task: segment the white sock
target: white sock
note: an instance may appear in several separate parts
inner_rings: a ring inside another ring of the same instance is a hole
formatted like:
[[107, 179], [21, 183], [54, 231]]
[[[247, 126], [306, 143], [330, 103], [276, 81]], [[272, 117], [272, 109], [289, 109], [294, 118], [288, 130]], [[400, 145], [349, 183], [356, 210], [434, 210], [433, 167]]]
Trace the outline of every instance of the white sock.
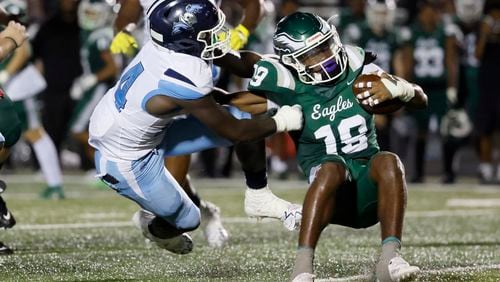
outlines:
[[49, 187], [58, 186], [62, 186], [62, 175], [59, 161], [56, 148], [52, 140], [47, 133], [43, 133], [42, 137], [33, 144], [33, 148], [46, 181]]
[[493, 176], [493, 165], [490, 163], [485, 162], [481, 162], [479, 165], [479, 169], [482, 176], [487, 180], [491, 180]]

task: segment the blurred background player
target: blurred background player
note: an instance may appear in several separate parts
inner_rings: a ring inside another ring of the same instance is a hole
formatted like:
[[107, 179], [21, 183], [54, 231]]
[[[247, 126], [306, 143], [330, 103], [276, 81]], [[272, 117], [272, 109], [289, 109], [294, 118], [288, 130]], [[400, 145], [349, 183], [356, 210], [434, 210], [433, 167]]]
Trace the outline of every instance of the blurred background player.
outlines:
[[[387, 72], [393, 73], [401, 77], [405, 77], [405, 69], [402, 63], [402, 53], [408, 48], [402, 48], [401, 28], [394, 28], [395, 23], [396, 3], [394, 0], [367, 0], [364, 12], [367, 19], [356, 24], [351, 24], [349, 28], [344, 31], [343, 38], [344, 42], [358, 46], [368, 51], [372, 52], [376, 55], [376, 59], [375, 63]], [[375, 120], [377, 131], [377, 139], [382, 150], [390, 150], [390, 138], [392, 119], [392, 115], [376, 115]]]
[[500, 123], [500, 112], [499, 108], [500, 102], [498, 86], [498, 73], [500, 73], [500, 1], [496, 0], [486, 1], [485, 16], [481, 22], [476, 51], [476, 55], [480, 62], [479, 73], [479, 87], [480, 91], [479, 102], [475, 126], [479, 140], [479, 155], [480, 163], [479, 168], [480, 178], [480, 182], [486, 184], [500, 183], [500, 164], [497, 168], [496, 175], [493, 166], [493, 133], [498, 131]]
[[113, 31], [110, 25], [113, 19], [113, 15], [112, 6], [103, 0], [84, 0], [80, 2], [78, 9], [78, 20], [80, 28], [81, 46], [80, 52], [81, 62], [83, 69], [83, 74], [74, 81], [70, 91], [71, 98], [77, 102], [69, 125], [72, 137], [79, 142], [84, 149], [85, 155], [90, 163], [94, 163], [94, 150], [88, 145], [88, 124], [92, 113], [95, 107], [105, 93], [115, 81], [118, 74], [118, 67], [109, 49], [110, 44], [113, 37]]
[[[41, 122], [38, 99], [35, 96], [45, 89], [46, 84], [43, 78], [30, 62], [32, 51], [29, 41], [27, 41], [10, 56], [3, 60], [0, 66], [0, 83], [8, 93], [13, 93], [9, 96], [13, 102], [18, 115], [22, 122], [23, 134], [23, 138], [31, 144], [39, 164], [44, 177], [47, 183], [47, 187], [41, 192], [40, 196], [47, 199], [55, 194], [59, 199], [63, 199], [64, 195], [62, 187], [62, 174], [58, 156], [54, 143], [51, 138], [45, 131]], [[25, 23], [27, 22], [27, 3], [22, 0], [2, 0], [0, 5], [7, 13], [18, 16], [19, 20]]]
[[456, 182], [456, 156], [459, 149], [466, 144], [472, 131], [472, 125], [471, 120], [474, 120], [476, 115], [479, 95], [478, 74], [479, 62], [475, 56], [475, 52], [479, 30], [479, 26], [483, 11], [484, 1], [470, 0], [454, 0], [456, 15], [451, 20], [459, 29], [457, 33], [457, 50], [459, 55], [458, 86], [457, 98], [456, 101], [451, 101], [449, 110], [443, 118], [441, 126], [441, 134], [445, 141], [446, 146], [443, 149], [444, 176], [443, 183], [448, 184], [452, 184]]
[[[10, 152], [10, 148], [18, 141], [22, 133], [21, 122], [17, 115], [13, 103], [0, 87], [0, 169], [8, 157]], [[17, 48], [23, 45], [23, 43], [28, 37], [24, 25], [10, 21], [7, 26], [0, 34], [0, 59], [4, 59], [12, 53]], [[6, 203], [0, 195], [0, 227], [5, 228], [10, 228], [14, 226], [16, 222], [13, 216], [7, 208]], [[13, 252], [11, 249], [0, 242], [0, 255], [9, 254]], [[4, 192], [6, 188], [5, 182], [0, 181], [0, 193]], [[5, 11], [0, 10], [0, 15], [5, 15]]]
[[[448, 105], [455, 102], [457, 98], [457, 92], [456, 87], [457, 83], [456, 28], [451, 25], [444, 25], [441, 16], [442, 5], [440, 1], [432, 0], [420, 0], [418, 6], [419, 11], [417, 19], [410, 27], [411, 34], [408, 40], [408, 45], [411, 49], [410, 56], [405, 56], [404, 66], [411, 68], [407, 72], [409, 79], [424, 88], [429, 99], [429, 105], [427, 109], [416, 112], [410, 112], [411, 117], [415, 120], [417, 127], [417, 133], [414, 156], [415, 160], [415, 171], [411, 179], [413, 183], [424, 183], [424, 165], [429, 128], [431, 117], [436, 116], [438, 125], [448, 109]], [[447, 145], [442, 138], [443, 148]]]
[[51, 16], [42, 23], [32, 42], [33, 46], [33, 55], [35, 64], [43, 75], [47, 84], [46, 88], [40, 96], [43, 103], [42, 112], [42, 120], [45, 128], [54, 142], [59, 154], [61, 151], [61, 147], [68, 134], [68, 123], [73, 112], [74, 102], [71, 98], [69, 93], [75, 79], [82, 74], [82, 69], [80, 57], [80, 29], [78, 24], [77, 15], [78, 1], [70, 0], [57, 0], [57, 10]]
[[[111, 45], [111, 51], [114, 53], [122, 53], [131, 56], [136, 53], [139, 45], [132, 34], [135, 30], [142, 16], [146, 13], [148, 8], [153, 4], [154, 0], [129, 0], [122, 2], [121, 7], [114, 25], [115, 30], [117, 33]], [[250, 32], [254, 30], [257, 24], [261, 10], [259, 0], [236, 0], [244, 9], [245, 12], [241, 23], [231, 30], [231, 48], [234, 50], [239, 50], [247, 43]], [[144, 17], [144, 28], [148, 29], [147, 17]], [[149, 40], [149, 34], [146, 30], [144, 40]], [[221, 1], [209, 0], [219, 5]], [[171, 2], [172, 0], [164, 0]]]

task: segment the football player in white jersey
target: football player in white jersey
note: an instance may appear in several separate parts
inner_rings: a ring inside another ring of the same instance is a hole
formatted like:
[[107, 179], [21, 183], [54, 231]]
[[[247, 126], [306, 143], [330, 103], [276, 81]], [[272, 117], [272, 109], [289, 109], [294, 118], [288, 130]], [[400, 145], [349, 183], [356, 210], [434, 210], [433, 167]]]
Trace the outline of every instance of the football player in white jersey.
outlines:
[[[245, 212], [252, 217], [273, 217], [282, 220], [288, 229], [294, 229], [298, 220], [294, 216], [299, 216], [300, 207], [292, 204], [277, 197], [267, 188], [267, 179], [266, 158], [264, 140], [251, 144], [247, 143], [235, 145], [235, 150], [245, 174], [246, 182], [248, 188], [245, 195]], [[190, 155], [172, 157], [166, 158], [166, 167], [172, 175], [180, 184], [191, 199], [195, 202], [202, 212], [202, 226], [209, 245], [218, 247], [224, 244], [229, 238], [220, 220], [220, 213], [218, 207], [207, 201], [201, 200], [191, 184], [187, 175], [190, 163]], [[130, 47], [129, 42], [136, 42], [130, 34], [132, 30], [128, 24], [137, 22], [143, 11], [145, 14], [154, 1], [148, 0], [131, 0], [123, 3], [115, 23], [115, 30], [130, 30], [117, 34], [111, 47], [112, 51], [130, 50], [122, 47]], [[245, 0], [240, 3], [245, 9], [244, 19], [239, 26], [231, 31], [231, 49], [239, 49], [242, 45], [236, 42], [241, 38], [241, 33], [237, 32], [238, 28], [248, 28], [253, 31], [259, 19], [260, 2], [256, 0]], [[252, 77], [253, 67], [247, 76], [235, 68], [235, 64], [230, 55], [223, 58], [216, 60], [216, 64], [220, 65], [241, 76]], [[240, 53], [241, 57], [248, 57], [249, 65], [253, 65], [256, 60], [250, 52]], [[149, 30], [145, 30], [145, 41], [149, 40]], [[292, 209], [294, 217], [287, 217]], [[217, 72], [216, 68], [213, 72]]]
[[134, 221], [142, 231], [143, 235], [155, 242], [160, 247], [179, 254], [189, 253], [192, 249], [192, 240], [186, 232], [196, 229], [200, 223], [200, 211], [165, 168], [163, 162], [164, 157], [171, 155], [183, 155], [218, 146], [226, 146], [232, 143], [259, 140], [276, 132], [301, 129], [302, 123], [302, 113], [300, 107], [283, 107], [272, 117], [239, 120], [234, 117], [245, 118], [246, 114], [232, 108], [228, 111], [217, 104], [209, 94], [213, 89], [212, 60], [224, 56], [229, 50], [229, 32], [224, 26], [225, 15], [212, 3], [205, 0], [178, 0], [166, 2], [156, 2], [148, 11], [151, 38], [124, 71], [118, 83], [108, 91], [96, 108], [91, 118], [89, 143], [96, 149], [95, 161], [98, 175], [103, 181], [120, 194], [138, 203], [143, 209], [135, 214]]

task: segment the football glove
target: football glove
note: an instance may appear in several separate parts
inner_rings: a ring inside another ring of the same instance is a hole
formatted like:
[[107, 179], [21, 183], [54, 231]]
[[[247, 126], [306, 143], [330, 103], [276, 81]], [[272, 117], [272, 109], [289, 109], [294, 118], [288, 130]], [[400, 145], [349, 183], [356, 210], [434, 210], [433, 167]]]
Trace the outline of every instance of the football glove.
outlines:
[[276, 124], [276, 132], [280, 132], [298, 130], [302, 129], [303, 121], [303, 116], [302, 109], [300, 105], [296, 105], [290, 106], [286, 105], [279, 108], [275, 115], [272, 117]]
[[125, 31], [120, 31], [113, 39], [111, 43], [110, 49], [113, 54], [124, 54], [130, 57], [131, 57], [136, 53], [138, 48], [138, 44], [134, 37], [129, 33]]
[[239, 50], [244, 47], [247, 42], [248, 42], [249, 32], [247, 28], [241, 24], [240, 23], [237, 27], [231, 30], [230, 39], [230, 45], [231, 49], [235, 50]]
[[458, 99], [457, 93], [457, 89], [454, 87], [448, 87], [446, 92], [447, 100], [450, 105], [455, 105]]
[[4, 70], [0, 71], [0, 85], [5, 85], [5, 83], [10, 79], [10, 75], [7, 70]]
[[73, 100], [80, 100], [84, 93], [91, 88], [97, 84], [97, 77], [93, 74], [87, 74], [81, 76], [76, 79], [75, 80], [72, 86], [70, 91], [70, 95]]

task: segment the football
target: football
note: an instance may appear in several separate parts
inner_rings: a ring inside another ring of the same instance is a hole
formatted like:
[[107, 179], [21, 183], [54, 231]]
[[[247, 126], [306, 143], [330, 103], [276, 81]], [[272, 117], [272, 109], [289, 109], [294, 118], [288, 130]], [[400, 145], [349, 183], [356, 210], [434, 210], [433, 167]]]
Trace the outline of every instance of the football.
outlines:
[[[399, 99], [392, 99], [383, 102], [377, 105], [372, 106], [363, 104], [358, 101], [359, 103], [364, 109], [366, 111], [373, 114], [389, 114], [397, 111], [404, 106], [404, 102]], [[353, 92], [355, 96], [358, 94], [368, 90], [368, 88], [358, 88], [354, 86], [359, 84], [357, 83], [362, 83], [367, 86], [368, 82], [378, 81], [382, 78], [375, 74], [361, 74], [354, 82], [352, 88]]]

